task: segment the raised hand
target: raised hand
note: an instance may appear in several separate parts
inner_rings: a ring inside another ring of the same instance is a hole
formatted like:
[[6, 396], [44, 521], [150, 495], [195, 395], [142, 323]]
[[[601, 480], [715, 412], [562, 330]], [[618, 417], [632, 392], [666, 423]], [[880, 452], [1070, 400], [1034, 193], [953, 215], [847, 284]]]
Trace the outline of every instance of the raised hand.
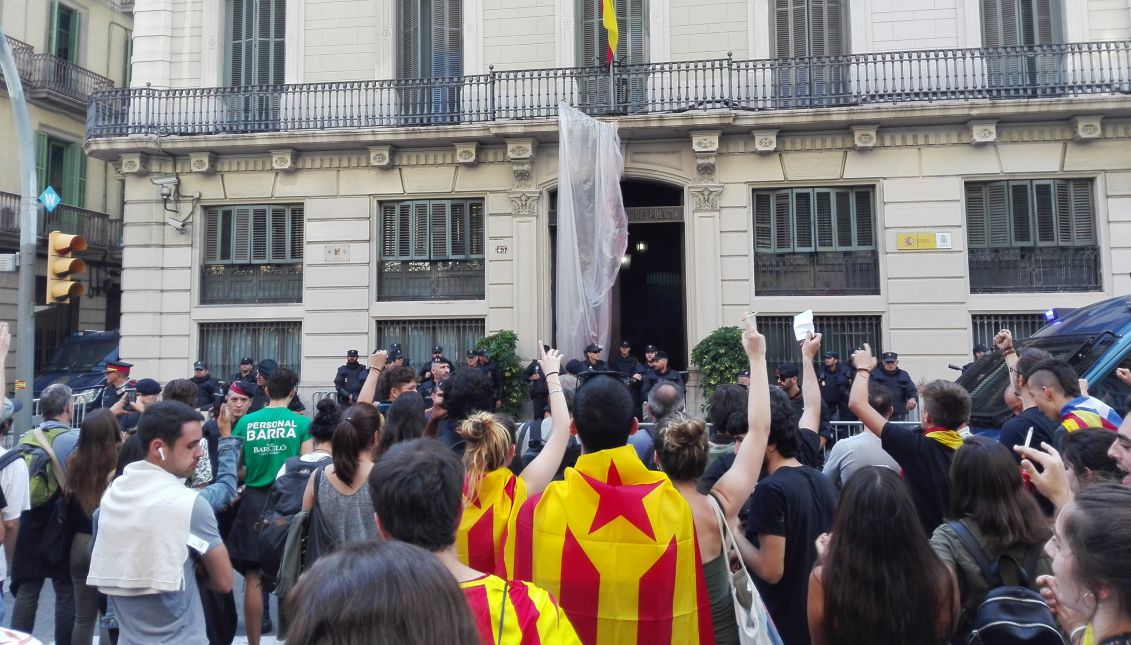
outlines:
[[1007, 329], [1002, 329], [994, 336], [994, 344], [997, 349], [1004, 351], [1009, 349], [1013, 349], [1013, 337], [1011, 331]]
[[743, 347], [748, 357], [752, 359], [759, 359], [764, 358], [766, 345], [765, 338], [757, 329], [754, 314], [746, 312], [741, 319], [742, 337], [742, 341]]
[[858, 369], [862, 369], [873, 370], [876, 366], [876, 360], [869, 344], [864, 343], [863, 346], [852, 353], [852, 364]]
[[387, 361], [388, 354], [386, 350], [378, 350], [369, 356], [369, 368], [372, 369], [383, 370]]
[[818, 354], [821, 346], [822, 334], [818, 333], [807, 332], [807, 338], [802, 343], [801, 349], [803, 358], [810, 362], [814, 361]]
[[[1041, 446], [1042, 450], [1019, 445], [1014, 446], [1014, 450], [1023, 457], [1021, 467], [1029, 476], [1031, 481], [1038, 491], [1050, 500], [1059, 508], [1066, 504], [1071, 499], [1072, 494], [1067, 476], [1066, 467], [1058, 451], [1047, 443], [1042, 442]], [[1041, 466], [1040, 472], [1033, 462]]]
[[560, 373], [562, 353], [557, 350], [552, 348], [545, 352], [543, 343], [540, 339], [537, 344], [538, 352], [537, 358], [543, 374]]

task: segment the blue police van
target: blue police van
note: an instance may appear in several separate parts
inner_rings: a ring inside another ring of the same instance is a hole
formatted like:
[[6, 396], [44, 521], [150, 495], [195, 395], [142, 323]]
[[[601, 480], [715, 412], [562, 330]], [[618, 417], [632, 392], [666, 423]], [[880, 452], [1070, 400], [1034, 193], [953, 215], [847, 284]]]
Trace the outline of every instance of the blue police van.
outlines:
[[[1122, 415], [1127, 411], [1131, 388], [1116, 377], [1115, 370], [1120, 367], [1131, 368], [1131, 295], [1102, 301], [1082, 308], [1067, 311], [1053, 310], [1046, 312], [1046, 325], [1027, 339], [1015, 339], [1015, 348], [1035, 347], [1047, 351], [1055, 357], [1067, 361], [1088, 384], [1088, 393], [1106, 403]], [[973, 402], [970, 427], [973, 431], [995, 433], [1011, 414], [1002, 397], [1009, 381], [1007, 368], [999, 351], [984, 356], [956, 381], [970, 392]]]
[[36, 375], [33, 386], [34, 398], [38, 399], [43, 389], [52, 384], [61, 383], [68, 385], [73, 391], [76, 406], [82, 405], [85, 411], [101, 407], [103, 389], [106, 385], [105, 369], [108, 362], [118, 360], [120, 335], [117, 330], [107, 331], [87, 331], [77, 332], [68, 337]]

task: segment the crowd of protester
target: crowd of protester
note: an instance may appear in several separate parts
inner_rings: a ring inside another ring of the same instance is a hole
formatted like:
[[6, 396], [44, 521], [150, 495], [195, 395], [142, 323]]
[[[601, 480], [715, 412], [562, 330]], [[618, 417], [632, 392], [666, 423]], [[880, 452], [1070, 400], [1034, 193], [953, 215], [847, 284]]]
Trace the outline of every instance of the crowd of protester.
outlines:
[[[1131, 644], [1131, 470], [1131, 422], [1084, 390], [1071, 366], [1034, 349], [1016, 350], [1006, 329], [993, 342], [1008, 366], [1014, 414], [995, 439], [970, 433], [971, 397], [964, 388], [942, 379], [907, 388], [895, 354], [876, 356], [863, 344], [844, 365], [812, 332], [799, 346], [799, 362], [768, 371], [765, 339], [746, 315], [741, 340], [748, 363], [740, 382], [716, 388], [701, 419], [685, 409], [684, 383], [652, 346], [646, 372], [623, 343], [610, 371], [596, 344], [568, 371], [560, 352], [539, 343], [538, 358], [525, 370], [540, 417], [520, 424], [499, 411], [500, 386], [489, 361], [475, 351], [457, 368], [436, 347], [432, 362], [418, 370], [406, 366], [398, 348], [361, 358], [352, 350], [337, 377], [335, 395], [315, 402], [312, 419], [295, 410], [298, 375], [277, 363], [254, 365], [215, 388], [201, 362], [193, 377], [161, 385], [143, 378], [71, 429], [72, 403], [66, 386], [48, 386], [38, 401], [44, 422], [0, 454], [0, 517], [5, 553], [0, 570], [15, 596], [8, 635], [33, 630], [39, 595], [46, 581], [55, 588], [55, 642], [177, 643], [231, 644], [242, 616], [249, 643], [276, 629], [289, 642], [304, 644], [380, 643], [785, 643], [1062, 643], [1102, 645]], [[828, 432], [828, 419], [858, 418], [862, 433], [844, 440]], [[5, 398], [0, 432], [8, 433], [17, 405]], [[0, 379], [11, 336], [0, 323]], [[922, 417], [920, 429], [893, 420], [913, 410]], [[270, 618], [269, 592], [281, 598], [275, 625]], [[236, 571], [246, 580], [242, 599], [232, 593]]]

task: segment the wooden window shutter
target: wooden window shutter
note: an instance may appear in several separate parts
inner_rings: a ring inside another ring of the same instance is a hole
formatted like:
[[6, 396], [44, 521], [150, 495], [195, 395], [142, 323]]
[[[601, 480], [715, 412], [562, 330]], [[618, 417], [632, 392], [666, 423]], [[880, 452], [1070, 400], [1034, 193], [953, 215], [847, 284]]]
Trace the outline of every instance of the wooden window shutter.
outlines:
[[251, 36], [254, 26], [253, 12], [255, 0], [232, 0], [231, 7], [231, 43], [229, 53], [229, 66], [230, 82], [232, 86], [245, 86], [252, 84], [251, 65], [251, 57], [253, 48], [251, 42]]
[[1092, 181], [1084, 179], [1063, 181], [1067, 186], [1071, 196], [1071, 217], [1073, 224], [1073, 235], [1072, 244], [1077, 245], [1094, 245], [1096, 241], [1095, 214], [1092, 196]]
[[485, 222], [485, 208], [483, 200], [476, 200], [468, 202], [468, 208], [469, 216], [468, 221], [469, 257], [477, 259], [483, 258], [485, 254], [486, 239]]
[[204, 244], [204, 262], [209, 263], [218, 262], [221, 258], [220, 248], [222, 236], [221, 232], [220, 209], [208, 209], [204, 214], [205, 237]]
[[250, 261], [255, 262], [267, 262], [271, 257], [269, 241], [271, 230], [271, 209], [264, 206], [250, 207], [251, 228], [250, 237]]
[[289, 216], [290, 224], [290, 243], [288, 259], [295, 260], [302, 260], [304, 257], [304, 208], [299, 206], [290, 208]]
[[1010, 242], [1009, 235], [1009, 201], [1008, 188], [1006, 182], [996, 182], [988, 185], [987, 192], [987, 205], [988, 209], [986, 230], [987, 234], [987, 244], [992, 247], [1008, 246]]
[[397, 260], [399, 255], [398, 250], [397, 223], [398, 225], [398, 204], [384, 203], [381, 208], [380, 234], [381, 244], [381, 248], [380, 255], [382, 260]]
[[246, 264], [250, 262], [252, 253], [251, 248], [254, 237], [251, 207], [238, 207], [234, 209], [233, 226], [233, 245], [232, 260], [236, 263]]
[[[1037, 245], [1054, 246], [1058, 243], [1057, 199], [1053, 182], [1032, 182], [1033, 209], [1036, 233], [1036, 241]], [[1067, 234], [1070, 236], [1070, 229]]]
[[447, 260], [452, 254], [452, 248], [456, 244], [450, 242], [451, 221], [456, 220], [456, 203], [452, 202], [450, 210], [448, 202], [438, 201], [432, 201], [430, 205], [429, 227], [430, 231], [430, 260]]
[[68, 144], [65, 149], [63, 175], [65, 184], [61, 187], [55, 187], [62, 190], [61, 198], [64, 204], [80, 207], [84, 205], [86, 177], [85, 179], [86, 158], [80, 144]]
[[836, 248], [835, 237], [836, 214], [834, 204], [834, 195], [840, 194], [835, 191], [817, 190], [814, 194], [815, 208], [816, 250], [831, 251]]
[[421, 3], [431, 0], [400, 0], [398, 4], [399, 8], [400, 43], [399, 52], [399, 77], [403, 79], [421, 78], [422, 66], [421, 22], [420, 17]]
[[269, 229], [270, 233], [269, 246], [269, 257], [272, 262], [282, 262], [288, 260], [289, 220], [286, 206], [274, 206], [269, 209]]
[[469, 237], [469, 221], [468, 202], [452, 202], [451, 211], [447, 233], [450, 243], [450, 254], [453, 259], [465, 259], [470, 253]]
[[433, 3], [432, 40], [432, 60], [430, 77], [450, 77], [462, 75], [462, 0], [420, 0]]
[[806, 0], [775, 0], [774, 9], [776, 58], [792, 58], [806, 55], [809, 49], [808, 38], [808, 21]]
[[625, 64], [642, 64], [647, 62], [647, 21], [648, 15], [645, 4], [647, 0], [623, 0], [617, 4], [625, 6], [625, 16], [623, 21], [619, 20], [621, 29], [621, 37], [618, 49], [618, 60]]
[[600, 0], [579, 0], [579, 30], [578, 65], [584, 67], [602, 64], [607, 41], [600, 21], [601, 13]]
[[791, 191], [787, 190], [774, 192], [774, 251], [779, 252], [788, 252], [793, 250], [793, 233], [791, 199]]
[[409, 251], [412, 260], [429, 260], [428, 225], [429, 217], [429, 202], [425, 201], [414, 202], [411, 214], [411, 245]]
[[814, 215], [813, 192], [809, 190], [796, 190], [794, 194], [794, 219], [795, 235], [793, 244], [795, 251], [815, 251], [814, 234]]
[[773, 228], [773, 200], [772, 193], [766, 192], [755, 192], [754, 197], [754, 228], [755, 232], [754, 247], [756, 251], [773, 251], [774, 247]]
[[988, 213], [987, 190], [985, 184], [967, 184], [965, 188], [965, 195], [967, 244], [971, 248], [988, 248], [987, 228], [986, 223]]
[[835, 200], [835, 218], [834, 222], [836, 231], [835, 246], [841, 250], [853, 249], [859, 246], [854, 240], [855, 227], [854, 227], [852, 202], [853, 192], [849, 190], [838, 190], [833, 193]]
[[1032, 246], [1034, 242], [1032, 230], [1033, 215], [1030, 203], [1030, 182], [1010, 182], [1010, 212], [1011, 246]]
[[875, 227], [875, 219], [873, 205], [873, 193], [871, 189], [859, 189], [854, 191], [854, 214], [856, 230], [856, 247], [868, 249], [875, 249], [874, 233]]
[[396, 242], [396, 248], [395, 259], [404, 261], [412, 259], [412, 225], [413, 221], [412, 214], [413, 202], [402, 202], [398, 207], [397, 213]]

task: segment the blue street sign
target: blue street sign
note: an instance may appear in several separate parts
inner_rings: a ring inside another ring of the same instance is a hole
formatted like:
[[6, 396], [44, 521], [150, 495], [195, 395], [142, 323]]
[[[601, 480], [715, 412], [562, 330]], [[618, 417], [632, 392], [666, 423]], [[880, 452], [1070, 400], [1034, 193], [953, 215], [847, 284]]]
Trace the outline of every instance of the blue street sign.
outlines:
[[51, 212], [61, 203], [61, 198], [55, 190], [50, 185], [39, 195], [38, 199], [43, 205], [49, 214]]

